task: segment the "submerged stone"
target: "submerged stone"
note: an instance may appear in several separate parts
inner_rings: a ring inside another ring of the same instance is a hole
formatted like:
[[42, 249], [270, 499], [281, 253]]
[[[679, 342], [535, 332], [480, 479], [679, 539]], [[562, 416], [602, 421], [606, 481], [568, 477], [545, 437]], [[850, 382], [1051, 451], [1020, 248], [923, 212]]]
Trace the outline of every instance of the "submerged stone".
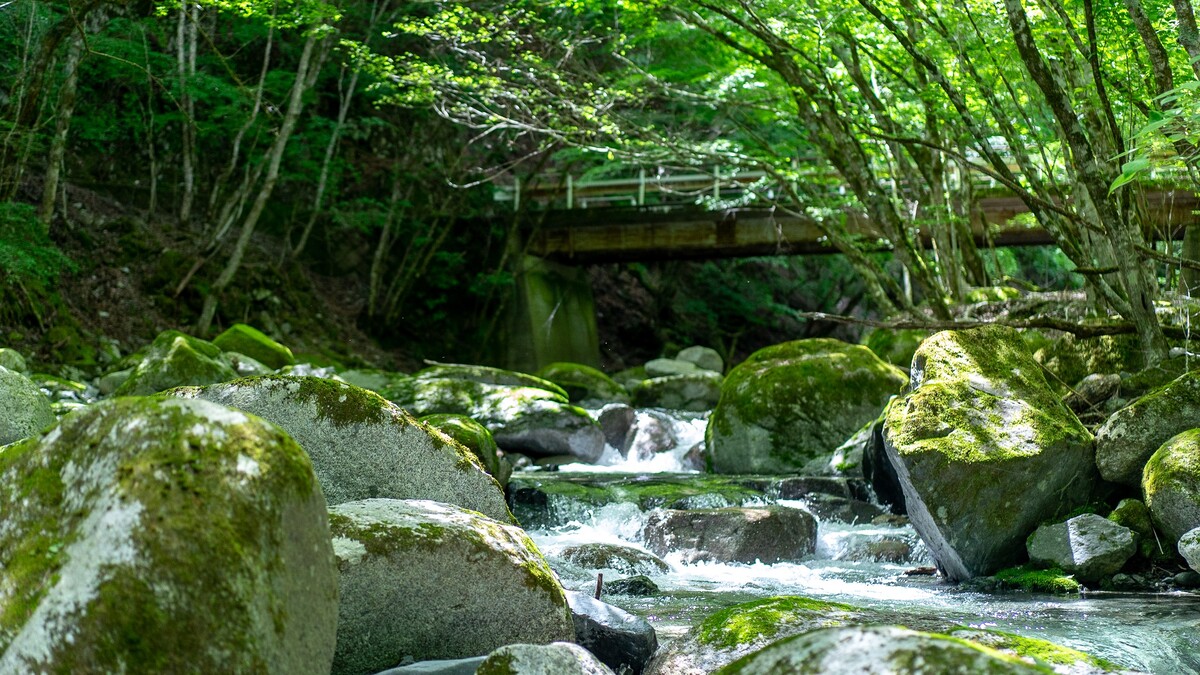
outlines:
[[223, 357], [221, 350], [212, 343], [170, 329], [157, 336], [131, 374], [113, 393], [118, 396], [148, 395], [176, 387], [190, 385], [204, 385], [231, 380], [237, 378], [237, 373]]
[[574, 638], [572, 619], [563, 589], [534, 544], [521, 529], [451, 505], [422, 500], [370, 499], [331, 507], [329, 516], [340, 577], [340, 597], [335, 674], [368, 675], [408, 659], [423, 660], [476, 656], [515, 642], [545, 643]]
[[32, 436], [55, 422], [56, 418], [49, 399], [44, 395], [37, 385], [28, 378], [16, 371], [0, 366], [0, 447]]
[[906, 393], [888, 408], [882, 434], [888, 459], [897, 472], [909, 518], [948, 578], [957, 581], [990, 574], [1021, 559], [1026, 538], [1040, 523], [1059, 517], [1087, 503], [1097, 482], [1091, 435], [1051, 389], [1016, 331], [1002, 326], [938, 333], [923, 342], [913, 359], [911, 383]]
[[337, 612], [337, 581], [324, 501], [307, 455], [286, 433], [262, 419], [204, 401], [125, 398], [98, 403], [68, 418], [46, 434], [0, 450], [0, 672], [213, 672], [328, 673], [333, 654]]
[[319, 378], [272, 375], [204, 387], [181, 388], [168, 392], [170, 396], [209, 400], [250, 412], [278, 424], [300, 444], [311, 458], [317, 475], [330, 505], [373, 497], [404, 499], [430, 499], [459, 505], [503, 521], [511, 520], [501, 489], [470, 451], [417, 421], [411, 415], [374, 393], [348, 384]]
[[253, 327], [242, 323], [236, 323], [215, 338], [212, 343], [225, 352], [236, 352], [252, 358], [272, 369], [276, 369], [295, 364], [295, 359], [290, 349]]
[[798, 471], [810, 461], [837, 447], [866, 423], [877, 417], [890, 396], [898, 392], [906, 380], [901, 370], [880, 360], [867, 348], [829, 339], [811, 339], [785, 343], [757, 351], [730, 372], [721, 387], [721, 398], [709, 420], [706, 437], [713, 470], [718, 473], [780, 473]]

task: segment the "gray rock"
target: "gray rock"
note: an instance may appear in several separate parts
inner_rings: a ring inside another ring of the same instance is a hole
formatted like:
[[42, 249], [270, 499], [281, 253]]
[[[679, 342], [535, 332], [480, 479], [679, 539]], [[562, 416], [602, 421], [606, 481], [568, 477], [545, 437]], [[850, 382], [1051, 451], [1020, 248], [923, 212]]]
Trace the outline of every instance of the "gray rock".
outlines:
[[669, 566], [659, 558], [651, 554], [632, 547], [595, 542], [566, 547], [559, 553], [560, 557], [578, 566], [594, 570], [610, 569], [622, 574], [663, 574], [670, 571]]
[[464, 415], [448, 414], [425, 416], [418, 421], [444, 433], [473, 453], [490, 475], [494, 477], [502, 488], [506, 487], [513, 470], [511, 463], [502, 455], [490, 431], [471, 418]]
[[344, 383], [319, 378], [272, 375], [205, 387], [179, 388], [168, 393], [173, 396], [205, 399], [250, 412], [281, 426], [302, 446], [311, 458], [317, 475], [330, 505], [373, 497], [404, 499], [430, 499], [462, 506], [503, 521], [512, 522], [500, 487], [468, 450], [414, 420], [411, 416], [375, 393]]
[[6, 368], [15, 372], [24, 374], [28, 372], [26, 361], [22, 355], [14, 349], [8, 348], [0, 348], [0, 367]]
[[889, 397], [899, 391], [906, 379], [901, 370], [880, 360], [868, 348], [829, 339], [811, 339], [785, 343], [760, 350], [730, 371], [722, 385], [720, 401], [709, 418], [706, 439], [713, 469], [716, 473], [795, 473], [816, 457], [822, 457], [878, 416]]
[[1189, 567], [1194, 571], [1200, 570], [1200, 526], [1184, 533], [1178, 541], [1177, 549], [1187, 562]]
[[606, 666], [584, 648], [576, 644], [561, 642], [548, 645], [515, 644], [503, 647], [489, 654], [476, 673], [490, 675], [613, 675], [613, 671]]
[[255, 672], [328, 674], [333, 655], [337, 616], [337, 579], [324, 500], [306, 453], [279, 428], [256, 417], [204, 401], [121, 398], [98, 403], [66, 419], [47, 434], [6, 447], [0, 454], [0, 561], [0, 673]]
[[1121, 378], [1118, 374], [1108, 374], [1094, 373], [1081, 380], [1065, 398], [1064, 403], [1073, 411], [1081, 413], [1090, 409], [1099, 408], [1103, 403], [1111, 398], [1120, 390]]
[[696, 364], [686, 361], [664, 358], [650, 360], [644, 366], [647, 378], [655, 378], [694, 373], [700, 370]]
[[659, 453], [674, 449], [678, 441], [673, 429], [674, 419], [658, 411], [642, 410], [636, 413], [634, 421], [627, 433], [624, 444], [618, 448], [622, 457], [630, 457], [642, 460], [648, 459]]
[[97, 386], [99, 393], [103, 396], [110, 396], [128, 379], [133, 372], [134, 368], [129, 368], [108, 373], [99, 378], [97, 382]]
[[636, 412], [630, 405], [616, 403], [604, 406], [597, 415], [597, 421], [608, 445], [619, 450], [625, 447], [626, 439], [636, 417]]
[[647, 548], [661, 556], [673, 551], [681, 551], [688, 562], [705, 561], [752, 563], [758, 561], [768, 564], [784, 561], [796, 561], [814, 552], [818, 526], [814, 517], [804, 510], [777, 506], [761, 508], [733, 508], [655, 511], [649, 515], [643, 533]]
[[486, 656], [479, 656], [460, 659], [452, 659], [423, 661], [382, 671], [376, 675], [475, 675], [479, 666], [484, 662]]
[[1096, 514], [1082, 514], [1064, 522], [1040, 526], [1027, 540], [1027, 552], [1032, 563], [1049, 567], [1058, 567], [1083, 582], [1095, 582], [1120, 570], [1136, 551], [1134, 532], [1129, 529]]
[[264, 375], [272, 373], [275, 370], [255, 359], [239, 352], [223, 352], [223, 357], [226, 361], [232, 367], [239, 377], [252, 377]]
[[1200, 525], [1200, 429], [1193, 429], [1179, 434], [1170, 439], [1157, 450], [1146, 464], [1142, 481], [1142, 489], [1146, 504], [1156, 525], [1164, 535], [1167, 542], [1177, 541], [1188, 531]]
[[723, 379], [720, 374], [705, 370], [677, 375], [656, 377], [641, 381], [632, 391], [634, 404], [640, 407], [651, 407], [698, 412], [710, 411], [718, 404]]
[[414, 374], [414, 378], [420, 380], [438, 380], [451, 379], [510, 387], [542, 389], [568, 401], [570, 396], [565, 390], [549, 380], [524, 373], [485, 366], [465, 364], [435, 364]]
[[636, 597], [649, 597], [657, 595], [660, 591], [657, 585], [648, 577], [644, 575], [635, 576], [606, 582], [603, 588], [605, 593], [616, 595], [624, 595]]
[[646, 620], [631, 614], [619, 608], [582, 593], [567, 591], [567, 599], [572, 612], [577, 644], [585, 648], [606, 665], [618, 673], [624, 672], [639, 675], [657, 650], [658, 642], [654, 629]]
[[36, 384], [20, 373], [0, 366], [0, 446], [33, 436], [56, 421], [50, 400], [44, 395]]
[[1164, 386], [1150, 392], [1110, 416], [1096, 432], [1096, 463], [1105, 480], [1135, 486], [1140, 484], [1145, 464], [1160, 446], [1179, 433], [1195, 427], [1200, 419], [1200, 373], [1189, 372]]
[[589, 407], [601, 406], [612, 403], [629, 403], [630, 399], [629, 393], [626, 389], [600, 370], [583, 364], [563, 362], [554, 362], [539, 370], [537, 376], [562, 388], [567, 394], [571, 404]]
[[720, 373], [724, 373], [724, 360], [716, 350], [707, 347], [697, 346], [692, 346], [682, 350], [676, 355], [675, 360], [693, 363], [699, 368], [705, 370]]
[[220, 349], [211, 343], [176, 331], [165, 331], [157, 336], [134, 371], [113, 393], [118, 396], [148, 395], [176, 387], [188, 385], [204, 385], [236, 379], [237, 373], [224, 359]]
[[332, 506], [329, 515], [334, 550], [338, 560], [340, 597], [334, 674], [367, 675], [410, 659], [421, 660], [471, 657], [516, 642], [544, 643], [575, 638], [571, 616], [562, 588], [531, 540], [521, 529], [451, 505], [422, 500], [373, 499]]
[[942, 331], [925, 340], [914, 356], [909, 390], [888, 407], [882, 432], [886, 454], [899, 479], [909, 517], [948, 579], [958, 581], [990, 574], [1020, 561], [1027, 536], [1042, 522], [1055, 519], [1088, 502], [1098, 482], [1090, 434], [1053, 391], [1016, 330], [1001, 326], [959, 331]]

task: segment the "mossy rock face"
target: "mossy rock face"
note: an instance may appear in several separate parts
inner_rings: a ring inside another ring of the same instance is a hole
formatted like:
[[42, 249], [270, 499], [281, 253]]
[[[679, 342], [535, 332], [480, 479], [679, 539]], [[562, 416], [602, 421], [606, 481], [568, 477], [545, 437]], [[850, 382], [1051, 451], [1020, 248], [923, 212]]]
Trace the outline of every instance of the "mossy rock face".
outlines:
[[866, 335], [863, 343], [881, 359], [903, 369], [907, 370], [911, 364], [913, 355], [923, 340], [931, 335], [931, 331], [916, 329], [899, 329], [877, 328]]
[[584, 648], [576, 644], [564, 642], [558, 642], [547, 645], [514, 644], [503, 647], [489, 654], [475, 671], [476, 675], [613, 675], [613, 671]]
[[1048, 668], [1057, 672], [1068, 672], [1074, 675], [1099, 675], [1103, 673], [1125, 673], [1130, 672], [1118, 665], [1083, 652], [1047, 641], [995, 630], [968, 628], [960, 628], [949, 633], [952, 637], [964, 639], [1021, 659], [1036, 666]]
[[1139, 371], [1144, 360], [1136, 335], [1103, 336], [1083, 339], [1067, 334], [1037, 349], [1034, 355], [1036, 360], [1055, 376], [1050, 385], [1062, 392], [1088, 375]]
[[589, 543], [566, 547], [559, 553], [559, 557], [581, 567], [593, 570], [614, 570], [621, 574], [631, 575], [664, 574], [670, 571], [669, 566], [657, 556], [632, 547], [603, 543]]
[[1200, 429], [1191, 429], [1171, 438], [1156, 451], [1145, 466], [1142, 487], [1145, 500], [1155, 523], [1168, 542], [1177, 542], [1184, 533], [1200, 525]]
[[378, 395], [352, 385], [319, 378], [271, 375], [204, 387], [184, 387], [166, 393], [171, 396], [209, 400], [258, 415], [285, 429], [308, 453], [330, 505], [373, 497], [404, 499], [431, 499], [472, 509], [499, 520], [511, 521], [502, 490], [470, 451], [423, 424]]
[[706, 434], [708, 451], [713, 470], [718, 473], [780, 473], [801, 470], [810, 461], [837, 447], [866, 423], [875, 418], [891, 396], [901, 389], [906, 379], [897, 367], [884, 363], [867, 348], [829, 339], [810, 339], [776, 345], [757, 351], [725, 377], [719, 402], [710, 418]]
[[603, 452], [605, 440], [599, 425], [581, 408], [569, 404], [565, 394], [558, 394], [543, 388], [484, 383], [465, 379], [430, 378], [422, 376], [413, 378], [393, 402], [416, 415], [445, 414], [460, 414], [469, 416], [488, 428], [501, 450], [539, 457], [571, 455], [584, 462], [595, 462]]
[[719, 675], [746, 675], [776, 673], [838, 675], [869, 673], [887, 673], [897, 675], [942, 675], [946, 673], [964, 673], [998, 675], [1034, 673], [1054, 673], [1052, 669], [1034, 665], [992, 649], [961, 639], [943, 635], [918, 632], [895, 626], [825, 628], [781, 640], [759, 651], [744, 657], [717, 671]]
[[55, 422], [56, 418], [49, 399], [45, 396], [36, 384], [22, 374], [4, 367], [0, 365], [0, 446], [15, 442], [32, 436]]
[[24, 374], [28, 372], [26, 361], [22, 355], [14, 349], [8, 348], [0, 348], [0, 367], [6, 368], [15, 372]]
[[572, 404], [588, 407], [598, 407], [611, 403], [630, 403], [630, 395], [626, 389], [600, 370], [583, 364], [560, 362], [554, 362], [538, 370], [537, 376], [556, 385], [566, 392]]
[[558, 396], [565, 400], [569, 400], [568, 393], [560, 386], [543, 378], [519, 372], [484, 366], [464, 364], [438, 364], [424, 369], [414, 374], [414, 378], [428, 380], [452, 379], [469, 381], [485, 384], [542, 389]]
[[123, 398], [98, 403], [70, 417], [49, 432], [0, 451], [0, 561], [0, 672], [245, 672], [328, 673], [333, 654], [337, 615], [337, 581], [324, 500], [307, 455], [285, 432], [259, 418], [204, 401]]
[[706, 370], [701, 370], [693, 373], [653, 378], [641, 381], [633, 391], [633, 403], [639, 407], [652, 407], [695, 412], [702, 412], [714, 409], [720, 398], [723, 379], [719, 373]]
[[949, 579], [962, 580], [990, 574], [1021, 559], [1026, 537], [1041, 523], [1060, 517], [1089, 502], [1097, 481], [1091, 434], [1057, 397], [1015, 330], [999, 326], [962, 331], [944, 331], [928, 338], [914, 356], [910, 388], [888, 408], [883, 425], [883, 440], [887, 458], [896, 470], [910, 520]]
[[191, 385], [205, 385], [236, 379], [237, 373], [224, 359], [220, 349], [211, 343], [189, 336], [177, 331], [165, 331], [157, 336], [133, 372], [113, 393], [118, 396], [148, 395], [175, 387]]
[[659, 556], [665, 556], [671, 552], [681, 552], [688, 562], [705, 561], [773, 564], [782, 561], [797, 561], [814, 552], [817, 538], [817, 522], [811, 514], [801, 509], [778, 506], [761, 508], [734, 508], [656, 511], [651, 513], [643, 530], [646, 547]]
[[1200, 425], [1200, 373], [1187, 373], [1164, 386], [1152, 391], [1110, 416], [1096, 432], [1096, 461], [1101, 474], [1106, 480], [1132, 486], [1140, 485], [1144, 467], [1152, 455], [1167, 441], [1177, 434]]
[[213, 344], [225, 352], [236, 352], [250, 357], [273, 369], [277, 369], [297, 363], [290, 349], [253, 327], [245, 324], [237, 323], [213, 339]]
[[452, 505], [423, 500], [369, 499], [331, 507], [329, 516], [340, 577], [340, 602], [334, 674], [365, 675], [393, 666], [409, 657], [420, 660], [472, 657], [515, 642], [545, 643], [575, 639], [572, 618], [563, 589], [530, 538], [520, 529]]
[[1078, 593], [1081, 587], [1077, 581], [1059, 568], [1049, 568], [1043, 569], [1028, 565], [1003, 569], [996, 573], [995, 577], [1006, 587], [1036, 593], [1065, 595]]
[[422, 417], [419, 421], [444, 433], [473, 453], [488, 472], [502, 487], [506, 487], [512, 472], [512, 465], [503, 458], [491, 433], [482, 425], [468, 416], [452, 414], [439, 414]]

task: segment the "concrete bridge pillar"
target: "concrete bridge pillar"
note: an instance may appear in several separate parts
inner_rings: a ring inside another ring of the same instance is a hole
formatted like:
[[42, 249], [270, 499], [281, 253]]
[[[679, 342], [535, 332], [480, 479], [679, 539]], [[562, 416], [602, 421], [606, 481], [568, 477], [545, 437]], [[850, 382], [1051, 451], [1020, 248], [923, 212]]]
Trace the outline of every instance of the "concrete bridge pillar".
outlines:
[[567, 266], [532, 256], [523, 256], [517, 266], [515, 296], [509, 311], [504, 360], [508, 369], [533, 372], [554, 361], [568, 361], [599, 367], [599, 342], [592, 288], [585, 269]]

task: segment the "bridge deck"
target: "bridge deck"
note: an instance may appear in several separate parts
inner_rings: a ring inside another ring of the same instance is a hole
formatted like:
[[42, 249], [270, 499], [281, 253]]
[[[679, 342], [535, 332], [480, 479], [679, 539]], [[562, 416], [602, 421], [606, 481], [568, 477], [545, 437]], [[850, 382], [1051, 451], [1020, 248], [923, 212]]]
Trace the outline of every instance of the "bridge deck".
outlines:
[[[650, 209], [595, 208], [551, 211], [545, 214], [544, 225], [529, 236], [528, 253], [541, 257], [574, 264], [671, 259], [704, 259], [774, 255], [837, 253], [815, 226], [784, 215], [774, 215], [766, 209], [739, 209], [717, 212], [694, 209], [671, 209], [661, 213]], [[997, 226], [989, 240], [996, 246], [1017, 246], [1054, 244], [1050, 235], [1040, 228], [1027, 228], [1011, 222], [1014, 217], [1029, 211], [1017, 197], [990, 197], [980, 200], [980, 215], [971, 226], [977, 244], [985, 245], [984, 222]], [[1147, 217], [1161, 237], [1181, 238], [1185, 225], [1199, 222], [1200, 197], [1189, 191], [1167, 190], [1146, 194]], [[862, 215], [848, 214], [850, 232], [872, 240], [879, 239], [878, 229]], [[927, 233], [922, 233], [925, 245], [929, 244]]]

